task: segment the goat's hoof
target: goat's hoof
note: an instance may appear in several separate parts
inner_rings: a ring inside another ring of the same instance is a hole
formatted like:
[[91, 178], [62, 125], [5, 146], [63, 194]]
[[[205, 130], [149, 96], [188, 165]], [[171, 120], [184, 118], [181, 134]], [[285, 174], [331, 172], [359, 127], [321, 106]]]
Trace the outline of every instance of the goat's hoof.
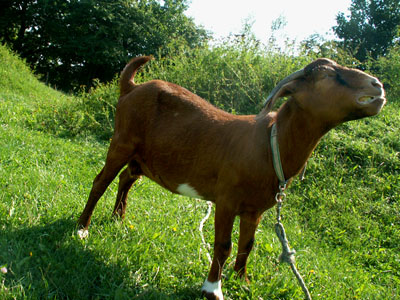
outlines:
[[247, 277], [249, 276], [244, 276], [240, 278], [242, 279], [240, 280], [243, 280], [248, 286], [251, 282], [249, 278]]
[[125, 214], [121, 214], [118, 212], [113, 212], [112, 214], [112, 218], [116, 220], [121, 220], [122, 222], [125, 218]]
[[209, 293], [205, 291], [202, 291], [202, 293], [203, 297], [204, 297], [209, 300], [223, 300], [223, 298], [219, 298], [218, 296], [213, 293]]
[[243, 281], [245, 282], [243, 283], [250, 284], [251, 282], [251, 281], [248, 276], [247, 274], [238, 274], [238, 278]]
[[202, 294], [206, 299], [211, 300], [224, 300], [221, 287], [221, 281], [214, 282], [210, 282], [207, 280], [206, 280], [203, 285], [203, 286], [201, 290]]
[[248, 276], [246, 270], [245, 272], [243, 268], [242, 268], [238, 270], [235, 269], [236, 273], [236, 278], [240, 278], [239, 279], [244, 281], [245, 283], [250, 284], [250, 280]]
[[88, 237], [89, 233], [87, 229], [81, 229], [77, 231], [77, 234], [80, 239], [84, 239]]

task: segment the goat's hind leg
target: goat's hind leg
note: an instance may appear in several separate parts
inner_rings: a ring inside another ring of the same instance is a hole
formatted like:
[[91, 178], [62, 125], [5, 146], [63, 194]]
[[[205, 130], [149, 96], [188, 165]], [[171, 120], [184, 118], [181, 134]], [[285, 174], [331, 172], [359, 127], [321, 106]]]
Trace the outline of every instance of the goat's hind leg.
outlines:
[[139, 165], [136, 161], [131, 161], [126, 169], [120, 174], [119, 179], [119, 183], [118, 192], [113, 212], [113, 216], [117, 216], [123, 218], [125, 217], [125, 213], [127, 202], [127, 197], [130, 189], [135, 182], [137, 180], [143, 175], [142, 171]]
[[127, 164], [131, 157], [134, 149], [128, 149], [127, 147], [123, 147], [119, 146], [116, 140], [112, 140], [107, 156], [105, 165], [101, 171], [94, 180], [93, 184], [88, 200], [84, 209], [79, 219], [78, 224], [82, 229], [77, 232], [82, 238], [87, 236], [88, 231], [87, 230], [90, 223], [91, 217], [94, 209], [98, 201], [105, 191], [109, 185], [117, 175], [122, 168]]

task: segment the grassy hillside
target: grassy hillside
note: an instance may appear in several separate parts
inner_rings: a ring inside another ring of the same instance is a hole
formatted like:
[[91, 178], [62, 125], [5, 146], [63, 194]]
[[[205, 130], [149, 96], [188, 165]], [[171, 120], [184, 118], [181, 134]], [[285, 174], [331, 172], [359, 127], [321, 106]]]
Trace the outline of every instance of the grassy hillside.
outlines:
[[[197, 226], [205, 214], [206, 202], [171, 194], [144, 178], [130, 194], [126, 220], [122, 222], [110, 218], [116, 192], [116, 182], [105, 194], [94, 213], [89, 239], [82, 241], [75, 236], [76, 221], [85, 203], [94, 177], [102, 166], [111, 130], [113, 109], [109, 101], [116, 92], [115, 84], [101, 85], [92, 93], [79, 96], [68, 96], [47, 87], [38, 81], [22, 61], [0, 46], [0, 268], [7, 268], [7, 274], [0, 272], [0, 299], [200, 299], [199, 291], [209, 268]], [[389, 103], [379, 116], [342, 125], [324, 138], [311, 158], [304, 182], [295, 181], [288, 192], [288, 199], [283, 208], [284, 222], [291, 246], [297, 250], [297, 263], [314, 299], [400, 299], [400, 133], [400, 116], [399, 101], [389, 97]], [[234, 256], [228, 259], [223, 286], [226, 299], [303, 299], [302, 292], [288, 267], [277, 262], [281, 247], [273, 230], [275, 210], [266, 212], [256, 235], [256, 244], [249, 261], [249, 271], [252, 281], [248, 286], [233, 275]], [[209, 220], [204, 229], [206, 241], [213, 243], [213, 221]], [[236, 251], [238, 224], [235, 224], [233, 255]], [[158, 65], [148, 72], [156, 77]]]

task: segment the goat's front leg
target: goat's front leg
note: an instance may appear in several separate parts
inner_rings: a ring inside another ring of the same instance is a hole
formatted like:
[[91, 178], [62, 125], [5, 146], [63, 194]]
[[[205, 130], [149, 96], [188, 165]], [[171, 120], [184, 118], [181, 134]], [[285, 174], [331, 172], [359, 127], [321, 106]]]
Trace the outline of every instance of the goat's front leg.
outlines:
[[246, 266], [248, 257], [253, 247], [255, 234], [256, 229], [261, 219], [261, 213], [244, 213], [240, 215], [240, 231], [238, 247], [238, 252], [234, 269], [240, 277], [244, 277], [244, 278], [248, 283], [247, 271]]
[[213, 259], [208, 277], [204, 283], [202, 288], [202, 292], [205, 297], [210, 300], [223, 300], [223, 296], [221, 286], [221, 277], [224, 264], [231, 252], [231, 234], [235, 217], [234, 211], [221, 204], [216, 204], [215, 221], [215, 230], [214, 253]]

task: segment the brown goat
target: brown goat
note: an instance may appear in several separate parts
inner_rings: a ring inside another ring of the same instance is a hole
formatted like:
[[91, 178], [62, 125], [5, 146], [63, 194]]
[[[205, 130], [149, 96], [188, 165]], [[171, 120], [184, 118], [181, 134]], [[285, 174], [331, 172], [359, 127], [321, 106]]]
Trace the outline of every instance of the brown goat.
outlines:
[[[277, 123], [278, 140], [285, 178], [290, 179], [299, 173], [323, 135], [340, 123], [377, 114], [386, 102], [383, 86], [377, 79], [360, 71], [343, 67], [328, 59], [318, 59], [280, 82], [269, 96], [266, 108], [258, 115], [240, 116], [230, 114], [215, 107], [196, 95], [177, 85], [165, 81], [155, 80], [139, 85], [134, 84], [133, 78], [138, 68], [149, 61], [151, 57], [139, 57], [132, 60], [122, 72], [120, 83], [120, 98], [116, 109], [115, 130], [108, 152], [105, 166], [95, 179], [85, 208], [79, 220], [81, 237], [86, 235], [94, 207], [109, 185], [123, 167], [128, 166], [120, 175], [118, 193], [113, 213], [123, 217], [125, 212], [128, 192], [134, 182], [143, 174], [172, 192], [215, 202], [215, 230], [214, 255], [210, 271], [201, 291], [209, 299], [223, 299], [221, 287], [221, 275], [224, 264], [231, 251], [231, 232], [235, 217], [240, 215], [240, 232], [237, 257], [234, 269], [247, 280], [246, 262], [254, 242], [254, 234], [264, 211], [275, 205], [275, 196], [278, 191], [278, 179], [274, 171], [270, 143], [271, 125]], [[276, 112], [268, 112], [278, 97], [290, 96], [289, 100]]]

